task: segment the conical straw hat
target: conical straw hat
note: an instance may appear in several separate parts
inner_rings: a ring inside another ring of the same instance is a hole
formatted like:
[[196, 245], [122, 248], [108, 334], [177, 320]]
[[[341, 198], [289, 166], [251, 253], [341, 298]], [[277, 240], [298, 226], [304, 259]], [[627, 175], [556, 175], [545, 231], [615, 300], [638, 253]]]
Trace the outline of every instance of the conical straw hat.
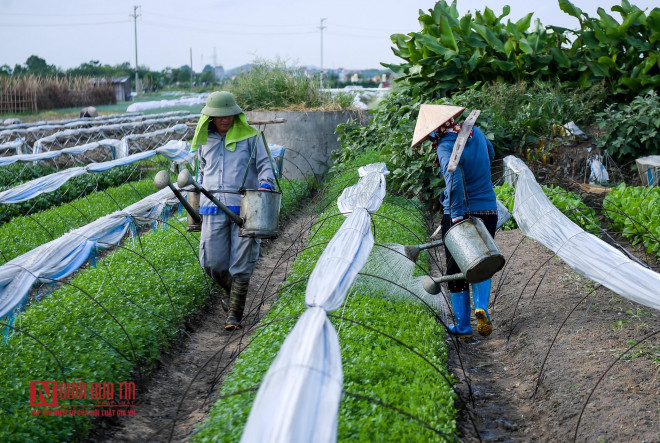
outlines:
[[427, 139], [428, 135], [440, 126], [451, 119], [456, 117], [462, 113], [466, 108], [465, 107], [446, 105], [438, 105], [422, 104], [420, 109], [413, 136], [411, 147], [415, 146]]

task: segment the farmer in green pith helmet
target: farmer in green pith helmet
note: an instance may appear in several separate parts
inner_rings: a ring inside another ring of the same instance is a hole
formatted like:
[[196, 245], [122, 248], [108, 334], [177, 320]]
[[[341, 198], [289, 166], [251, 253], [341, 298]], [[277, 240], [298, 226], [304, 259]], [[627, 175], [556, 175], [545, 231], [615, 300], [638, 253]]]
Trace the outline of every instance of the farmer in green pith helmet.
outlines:
[[[247, 123], [246, 117], [232, 94], [226, 91], [217, 91], [210, 94], [202, 111], [192, 143], [192, 150], [198, 150], [199, 168], [199, 182], [207, 190], [215, 194], [218, 199], [232, 211], [240, 215], [241, 196], [238, 189], [243, 185], [246, 189], [274, 190], [274, 177], [263, 139], [258, 136], [258, 131]], [[239, 237], [239, 227], [202, 193], [200, 203], [200, 213], [203, 217], [200, 242], [200, 263], [207, 273], [220, 285], [222, 293], [221, 305], [228, 314], [225, 330], [240, 329], [250, 278], [254, 270], [259, 254], [260, 238]]]

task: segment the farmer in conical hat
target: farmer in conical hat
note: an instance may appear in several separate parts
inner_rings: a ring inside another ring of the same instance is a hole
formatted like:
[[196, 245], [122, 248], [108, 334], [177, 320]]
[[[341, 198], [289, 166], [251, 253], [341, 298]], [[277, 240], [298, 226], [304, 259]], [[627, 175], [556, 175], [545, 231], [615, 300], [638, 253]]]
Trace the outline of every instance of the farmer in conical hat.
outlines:
[[[444, 213], [441, 223], [441, 230], [443, 238], [451, 227], [468, 217], [478, 217], [483, 221], [491, 236], [494, 236], [498, 219], [496, 198], [492, 184], [490, 166], [494, 158], [494, 150], [491, 143], [478, 127], [473, 127], [461, 156], [458, 166], [454, 172], [448, 172], [448, 165], [457, 136], [463, 125], [455, 123], [454, 119], [464, 111], [464, 107], [441, 105], [422, 105], [414, 132], [412, 146], [416, 146], [429, 138], [437, 154], [437, 160], [442, 171], [446, 187], [444, 193], [441, 197]], [[448, 326], [449, 332], [462, 337], [471, 337], [473, 333], [471, 323], [469, 285], [465, 279], [448, 282], [455, 323]], [[486, 336], [491, 334], [492, 328], [488, 307], [490, 298], [491, 279], [481, 282], [472, 284], [472, 294], [477, 322], [477, 330], [480, 335]], [[447, 275], [461, 272], [446, 246]]]
[[[199, 168], [199, 183], [212, 193], [232, 211], [240, 215], [241, 196], [238, 191], [243, 182], [246, 189], [274, 190], [274, 176], [264, 143], [257, 130], [248, 124], [245, 115], [232, 94], [226, 91], [217, 91], [210, 94], [202, 111], [192, 142], [192, 150], [198, 150]], [[228, 314], [225, 330], [240, 329], [250, 278], [254, 270], [259, 254], [260, 238], [239, 237], [239, 226], [231, 221], [227, 215], [202, 194], [200, 201], [200, 213], [203, 217], [200, 241], [200, 263], [205, 270], [221, 287], [221, 305]], [[255, 155], [250, 162], [251, 153], [256, 144]]]

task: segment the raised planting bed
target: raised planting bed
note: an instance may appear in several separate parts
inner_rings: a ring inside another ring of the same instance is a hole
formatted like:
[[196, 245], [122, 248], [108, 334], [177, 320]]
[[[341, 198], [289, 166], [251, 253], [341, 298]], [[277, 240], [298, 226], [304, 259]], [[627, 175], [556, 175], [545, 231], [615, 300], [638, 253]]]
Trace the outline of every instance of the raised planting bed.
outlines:
[[[584, 230], [595, 234], [599, 232], [600, 228], [596, 223], [598, 223], [595, 210], [587, 206], [577, 194], [566, 190], [558, 186], [549, 186], [541, 185], [543, 191], [556, 208]], [[515, 189], [506, 183], [494, 188], [497, 197], [513, 215], [514, 199]], [[510, 230], [519, 227], [512, 217], [502, 227], [503, 230]]]
[[[0, 399], [0, 441], [55, 441], [84, 439], [92, 424], [91, 415], [59, 415], [70, 410], [83, 410], [70, 405], [100, 405], [103, 400], [89, 397], [61, 400], [58, 407], [30, 408], [31, 381], [48, 381], [84, 383], [89, 390], [93, 383], [118, 385], [147, 376], [152, 364], [179, 334], [186, 318], [202, 305], [211, 293], [212, 286], [198, 262], [199, 233], [186, 233], [184, 223], [171, 218], [170, 224], [161, 226], [109, 253], [94, 266], [89, 266], [42, 300], [35, 300], [17, 317], [9, 328], [3, 320], [5, 340], [0, 346], [0, 358], [3, 363], [0, 373], [0, 385], [3, 395]], [[295, 208], [295, 199], [307, 195], [307, 183], [284, 182], [284, 208]], [[282, 217], [290, 215], [283, 210]]]
[[122, 185], [93, 193], [86, 196], [47, 210], [29, 215], [15, 217], [0, 227], [0, 265], [45, 243], [64, 234], [72, 229], [82, 226], [110, 213], [124, 208], [155, 192], [152, 177], [140, 181], [126, 183]]
[[[45, 193], [23, 202], [8, 204], [0, 204], [0, 224], [8, 221], [13, 217], [38, 212], [66, 202], [74, 200], [91, 193], [117, 186], [132, 180], [139, 180], [145, 176], [143, 169], [144, 164], [118, 166], [107, 171], [96, 173], [90, 173], [71, 178], [62, 188], [50, 193]], [[13, 188], [20, 183], [15, 183], [0, 189], [2, 191]]]
[[[352, 288], [344, 305], [330, 316], [339, 337], [344, 375], [344, 395], [339, 409], [338, 441], [432, 441], [452, 440], [456, 436], [453, 379], [446, 369], [447, 351], [444, 329], [430, 309], [409, 299], [396, 299], [386, 290], [379, 289], [369, 290], [369, 276], [360, 276], [360, 284]], [[320, 212], [317, 222], [311, 229], [307, 248], [298, 256], [290, 274], [280, 288], [279, 297], [250, 340], [249, 346], [241, 353], [219, 392], [220, 397], [211, 409], [209, 418], [200, 425], [192, 440], [197, 442], [218, 441], [239, 441], [258, 387], [288, 333], [304, 309], [304, 293], [307, 279], [326, 245], [345, 219], [333, 203], [344, 188], [355, 183], [358, 178], [356, 169], [361, 165], [382, 160], [378, 155], [368, 154], [331, 172], [318, 204]], [[425, 241], [428, 237], [419, 206], [411, 201], [395, 197], [387, 197], [379, 210], [372, 218], [376, 244], [390, 243], [415, 244]]]
[[633, 245], [642, 242], [646, 248], [648, 253], [653, 253], [660, 258], [660, 187], [627, 187], [623, 184], [614, 188], [606, 197], [603, 202], [603, 214], [613, 221], [612, 227], [632, 241]]

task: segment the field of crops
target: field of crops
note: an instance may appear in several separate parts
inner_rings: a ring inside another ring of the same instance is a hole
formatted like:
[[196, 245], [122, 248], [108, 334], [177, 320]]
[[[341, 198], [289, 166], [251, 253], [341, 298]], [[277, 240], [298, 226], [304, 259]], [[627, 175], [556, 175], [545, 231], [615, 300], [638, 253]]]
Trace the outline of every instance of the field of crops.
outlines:
[[[656, 441], [660, 408], [656, 383], [660, 358], [660, 191], [658, 186], [660, 130], [660, 8], [643, 11], [627, 1], [591, 16], [568, 0], [558, 0], [559, 9], [580, 23], [575, 31], [533, 22], [531, 13], [513, 22], [509, 7], [459, 14], [456, 4], [440, 0], [419, 13], [419, 30], [390, 36], [399, 64], [389, 64], [397, 83], [366, 119], [337, 126], [337, 145], [327, 170], [296, 181], [281, 176], [280, 237], [261, 243], [260, 257], [249, 287], [243, 329], [230, 332], [224, 329], [226, 315], [219, 306], [220, 289], [199, 264], [200, 233], [188, 231], [185, 211], [170, 188], [156, 189], [154, 175], [167, 170], [173, 183], [182, 169], [195, 170], [196, 154], [189, 147], [198, 113], [190, 108], [33, 123], [6, 123], [0, 129], [0, 418], [0, 441], [251, 441]], [[456, 322], [447, 284], [431, 295], [428, 278], [446, 274], [445, 248], [429, 248], [412, 260], [409, 247], [426, 244], [440, 223], [445, 184], [432, 143], [410, 144], [422, 104], [444, 104], [482, 110], [477, 125], [496, 148], [491, 177], [498, 200], [511, 216], [493, 238], [506, 262], [493, 277], [489, 308], [494, 330], [489, 337], [457, 338], [446, 326]], [[247, 109], [345, 109], [346, 96], [330, 98], [313, 79], [280, 62], [262, 61], [226, 85]]]

